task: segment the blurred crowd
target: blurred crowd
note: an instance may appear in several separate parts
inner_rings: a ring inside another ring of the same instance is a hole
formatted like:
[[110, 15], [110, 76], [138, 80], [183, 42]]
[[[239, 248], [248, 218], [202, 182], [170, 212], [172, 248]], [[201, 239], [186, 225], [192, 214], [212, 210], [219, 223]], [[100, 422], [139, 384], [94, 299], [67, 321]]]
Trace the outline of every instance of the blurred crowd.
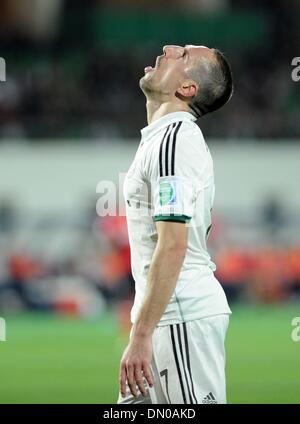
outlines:
[[[215, 26], [212, 33], [201, 39], [191, 39], [190, 43], [201, 44], [212, 42], [227, 54], [233, 68], [235, 83], [235, 94], [230, 104], [212, 117], [208, 115], [201, 120], [200, 124], [206, 136], [219, 138], [296, 138], [300, 136], [300, 90], [291, 77], [293, 57], [298, 56], [300, 2], [265, 1], [207, 0], [167, 2], [167, 6], [155, 1], [105, 1], [57, 0], [50, 3], [39, 0], [29, 0], [33, 8], [25, 8], [25, 2], [3, 1], [0, 7], [0, 55], [7, 59], [7, 81], [0, 86], [0, 135], [2, 139], [63, 138], [88, 137], [92, 138], [113, 137], [135, 138], [139, 136], [139, 130], [146, 125], [145, 101], [138, 85], [145, 66], [153, 63], [163, 47], [161, 43], [142, 45], [143, 36], [130, 31], [130, 16], [144, 16], [152, 11], [174, 17], [172, 32], [174, 39], [184, 39], [179, 23], [184, 22], [191, 17], [199, 16], [199, 25], [211, 22], [212, 17], [222, 14], [225, 31], [227, 17], [231, 19], [229, 28], [238, 27], [241, 41], [245, 32], [253, 38], [250, 45], [225, 44], [229, 34], [224, 34]], [[120, 33], [119, 23], [123, 12], [129, 23], [124, 30], [124, 40], [106, 40], [114, 30], [106, 27], [115, 25], [116, 32]], [[240, 12], [249, 14], [249, 20], [254, 15], [261, 18], [264, 31], [257, 27], [245, 26]], [[191, 25], [197, 26], [197, 20], [192, 20]]]
[[[100, 217], [94, 212], [81, 213], [73, 218], [61, 216], [52, 217], [21, 216], [7, 203], [2, 202], [0, 210], [0, 313], [17, 312], [26, 310], [41, 311], [50, 311], [73, 315], [88, 316], [98, 315], [111, 308], [119, 314], [122, 321], [127, 322], [123, 317], [128, 317], [134, 294], [134, 281], [132, 277], [130, 265], [130, 253], [125, 215]], [[213, 216], [213, 225], [209, 240], [209, 250], [213, 260], [217, 264], [216, 276], [222, 284], [230, 302], [237, 301], [271, 303], [300, 299], [300, 245], [285, 235], [287, 231], [298, 232], [300, 224], [297, 219], [291, 227], [278, 207], [274, 202], [265, 205], [261, 213], [257, 215], [254, 222], [239, 223], [237, 217]]]
[[132, 300], [134, 292], [134, 284], [131, 273], [130, 262], [130, 253], [125, 216], [117, 216], [100, 218], [94, 213], [82, 214], [78, 217], [65, 219], [61, 217], [36, 217], [32, 216], [22, 217], [8, 204], [2, 203], [0, 210], [0, 245], [1, 250], [0, 263], [0, 311], [12, 311], [17, 312], [25, 310], [62, 312], [67, 314], [88, 316], [100, 314], [108, 308], [117, 306], [123, 302]]

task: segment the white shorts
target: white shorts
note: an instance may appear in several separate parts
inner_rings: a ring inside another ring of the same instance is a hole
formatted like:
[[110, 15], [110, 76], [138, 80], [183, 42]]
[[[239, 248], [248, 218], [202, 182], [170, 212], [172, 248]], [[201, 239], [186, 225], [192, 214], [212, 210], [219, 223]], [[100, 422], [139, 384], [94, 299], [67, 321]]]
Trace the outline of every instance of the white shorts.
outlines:
[[221, 314], [209, 317], [177, 324], [156, 327], [152, 336], [153, 356], [151, 367], [155, 383], [151, 389], [145, 380], [146, 387], [148, 388], [146, 398], [141, 393], [136, 399], [132, 395], [127, 384], [126, 388], [126, 395], [123, 399], [120, 393], [117, 404], [225, 404], [226, 402], [225, 355], [224, 341], [229, 322], [229, 314]]

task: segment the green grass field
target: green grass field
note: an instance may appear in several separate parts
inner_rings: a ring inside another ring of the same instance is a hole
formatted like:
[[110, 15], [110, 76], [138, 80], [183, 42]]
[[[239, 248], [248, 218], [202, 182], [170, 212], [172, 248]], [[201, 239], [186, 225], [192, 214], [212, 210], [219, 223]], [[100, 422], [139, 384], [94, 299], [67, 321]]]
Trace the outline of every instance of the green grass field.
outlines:
[[[29, 315], [13, 317], [6, 317], [7, 327], [7, 342], [0, 342], [0, 403], [115, 403], [118, 392], [118, 375], [119, 359], [127, 341], [119, 335], [117, 325], [113, 316], [109, 314], [98, 320], [80, 320], [41, 315]], [[294, 316], [300, 316], [300, 304], [286, 306], [258, 307], [234, 306], [227, 338], [227, 391], [229, 403], [300, 403], [300, 342], [293, 342], [291, 338], [291, 321]]]

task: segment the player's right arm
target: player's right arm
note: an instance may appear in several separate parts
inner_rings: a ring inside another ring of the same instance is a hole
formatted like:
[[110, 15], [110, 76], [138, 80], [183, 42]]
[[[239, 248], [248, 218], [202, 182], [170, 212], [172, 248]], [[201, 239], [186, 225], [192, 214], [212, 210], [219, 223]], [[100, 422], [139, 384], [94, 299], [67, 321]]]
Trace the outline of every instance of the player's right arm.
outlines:
[[167, 306], [174, 291], [185, 255], [187, 246], [188, 227], [183, 222], [169, 221], [162, 220], [156, 223], [158, 235], [158, 241], [152, 259], [148, 274], [146, 292], [143, 304], [133, 327], [133, 336], [142, 337], [146, 337], [151, 336], [154, 330]]
[[147, 287], [143, 303], [139, 311], [136, 321], [133, 325], [130, 342], [122, 358], [120, 368], [120, 390], [122, 395], [125, 396], [126, 384], [126, 379], [132, 395], [137, 396], [137, 386], [142, 394], [146, 395], [143, 379], [143, 374], [151, 387], [153, 380], [150, 367], [152, 357], [152, 335], [155, 328], [166, 308], [174, 291], [186, 252], [188, 227], [183, 222], [169, 221], [162, 221], [157, 222], [158, 241], [153, 256], [148, 274]]

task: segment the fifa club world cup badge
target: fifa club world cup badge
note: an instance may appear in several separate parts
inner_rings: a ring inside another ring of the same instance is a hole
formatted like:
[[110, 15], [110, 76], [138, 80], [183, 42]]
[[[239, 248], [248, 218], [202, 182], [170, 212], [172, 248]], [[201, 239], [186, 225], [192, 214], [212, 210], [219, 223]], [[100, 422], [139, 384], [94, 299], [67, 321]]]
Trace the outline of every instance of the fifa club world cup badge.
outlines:
[[175, 205], [177, 202], [177, 185], [175, 180], [171, 180], [169, 181], [162, 181], [160, 184], [159, 190], [160, 204], [161, 206], [170, 205]]

